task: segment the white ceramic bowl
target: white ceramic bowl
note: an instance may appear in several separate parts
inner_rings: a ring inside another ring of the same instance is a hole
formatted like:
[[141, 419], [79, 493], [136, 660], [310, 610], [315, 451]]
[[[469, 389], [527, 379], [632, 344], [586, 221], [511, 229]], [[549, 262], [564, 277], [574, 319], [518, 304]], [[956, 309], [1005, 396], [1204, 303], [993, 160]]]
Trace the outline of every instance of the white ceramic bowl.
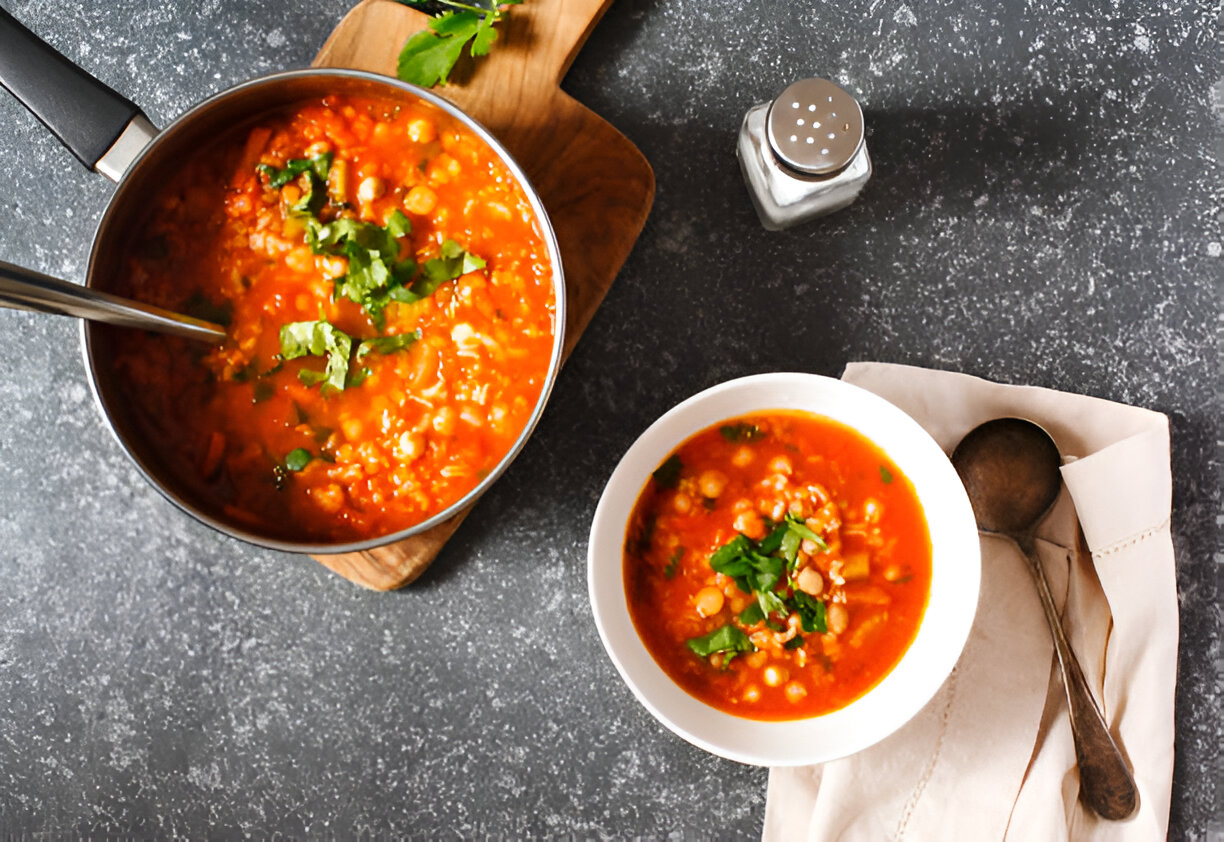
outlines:
[[[588, 551], [588, 588], [595, 621], [609, 656], [636, 697], [661, 723], [694, 745], [731, 760], [761, 766], [793, 766], [822, 762], [853, 754], [885, 738], [913, 717], [932, 697], [957, 663], [976, 612], [980, 580], [980, 548], [974, 517], [963, 486], [944, 452], [919, 424], [895, 406], [872, 393], [839, 380], [803, 373], [775, 373], [746, 377], [717, 385], [679, 404], [650, 426], [627, 451], [608, 481], [593, 518]], [[769, 410], [800, 410], [822, 415], [850, 426], [883, 449], [914, 486], [926, 517], [934, 554], [929, 604], [914, 642], [895, 668], [873, 689], [846, 707], [822, 716], [782, 722], [757, 721], [731, 715], [703, 703], [676, 685], [653, 659], [636, 632], [629, 613], [623, 579], [623, 550], [630, 513], [651, 472], [680, 444], [696, 433], [729, 418]]]

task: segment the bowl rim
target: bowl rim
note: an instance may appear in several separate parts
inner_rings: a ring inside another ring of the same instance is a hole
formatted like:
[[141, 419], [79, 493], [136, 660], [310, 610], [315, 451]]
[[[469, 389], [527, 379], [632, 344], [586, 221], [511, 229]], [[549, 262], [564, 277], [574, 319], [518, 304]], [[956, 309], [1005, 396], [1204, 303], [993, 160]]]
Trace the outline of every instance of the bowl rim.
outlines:
[[[554, 299], [553, 318], [554, 334], [547, 371], [531, 415], [510, 448], [474, 488], [436, 514], [410, 527], [372, 538], [331, 542], [297, 541], [263, 535], [240, 524], [224, 520], [179, 495], [172, 486], [160, 478], [161, 471], [146, 462], [116, 426], [99, 381], [99, 365], [92, 340], [98, 327], [83, 319], [80, 325], [81, 348], [93, 398], [111, 433], [137, 471], [169, 502], [196, 520], [230, 537], [264, 548], [306, 554], [340, 554], [364, 551], [400, 541], [441, 525], [475, 503], [518, 457], [542, 416], [559, 373], [564, 350], [567, 319], [566, 285], [561, 253], [552, 222], [540, 196], [521, 165], [484, 125], [442, 96], [401, 80], [366, 71], [337, 68], [308, 68], [268, 74], [234, 85], [201, 101], [172, 120], [135, 157], [124, 172], [95, 230], [86, 275], [86, 286], [97, 286], [95, 267], [108, 226], [124, 202], [133, 200], [125, 191], [134, 172], [156, 155], [169, 139], [187, 130], [195, 123], [209, 120], [208, 112], [220, 104], [270, 86], [289, 84], [296, 80], [340, 79], [381, 88], [387, 97], [409, 96], [425, 102], [462, 123], [488, 146], [509, 171], [529, 201], [549, 256]], [[252, 111], [250, 118], [257, 119], [261, 112]]]
[[[738, 378], [715, 385], [679, 403], [656, 420], [629, 447], [610, 476], [592, 518], [587, 557], [588, 597], [603, 647], [634, 696], [662, 724], [683, 739], [718, 756], [750, 765], [797, 766], [830, 761], [866, 749], [898, 730], [931, 700], [955, 667], [973, 625], [980, 589], [980, 544], [969, 499], [945, 452], [918, 422], [879, 395], [841, 380], [802, 372], [775, 372]], [[856, 430], [883, 450], [913, 485], [924, 510], [932, 543], [932, 583], [928, 604], [915, 639], [898, 664], [871, 689], [844, 708], [820, 716], [784, 721], [754, 720], [723, 712], [689, 695], [666, 675], [642, 643], [629, 615], [623, 580], [623, 548], [629, 515], [652, 469], [691, 436], [729, 418], [770, 411], [798, 410], [828, 417]], [[895, 431], [881, 437], [879, 430]]]

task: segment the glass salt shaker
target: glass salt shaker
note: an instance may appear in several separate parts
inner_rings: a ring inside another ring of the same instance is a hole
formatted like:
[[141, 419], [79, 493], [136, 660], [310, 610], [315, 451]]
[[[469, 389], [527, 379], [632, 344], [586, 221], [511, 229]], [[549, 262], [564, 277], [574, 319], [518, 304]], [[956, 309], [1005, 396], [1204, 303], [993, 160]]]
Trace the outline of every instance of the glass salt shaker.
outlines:
[[844, 90], [826, 79], [812, 78], [790, 84], [773, 102], [756, 105], [747, 112], [738, 137], [737, 154], [753, 203], [766, 230], [778, 230], [835, 211], [852, 204], [873, 171], [865, 142], [862, 110], [856, 100]]

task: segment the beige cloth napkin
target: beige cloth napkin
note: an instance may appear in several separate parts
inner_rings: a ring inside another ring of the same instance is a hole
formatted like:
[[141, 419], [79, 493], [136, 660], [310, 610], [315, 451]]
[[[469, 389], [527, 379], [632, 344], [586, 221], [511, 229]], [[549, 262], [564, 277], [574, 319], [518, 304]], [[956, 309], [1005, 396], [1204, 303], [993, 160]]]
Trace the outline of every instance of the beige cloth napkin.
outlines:
[[[1162, 414], [1092, 398], [1036, 388], [999, 385], [964, 375], [885, 364], [853, 363], [842, 378], [882, 396], [912, 415], [948, 452], [974, 425], [999, 416], [1023, 416], [1049, 429], [1063, 454], [1065, 491], [1039, 533], [1038, 548], [1064, 616], [1063, 625], [1113, 733], [1132, 765], [1140, 792], [1140, 810], [1125, 822], [1104, 822], [1078, 803], [1078, 778], [1066, 704], [1049, 634], [1031, 577], [1013, 544], [983, 535], [982, 586], [974, 625], [959, 664], [931, 702], [909, 723], [886, 740], [854, 756], [818, 766], [771, 770], [763, 835], [765, 842], [808, 840], [1152, 840], [1166, 837], [1173, 763], [1174, 703], [1179, 625], [1173, 549], [1170, 536], [1171, 482], [1167, 418]], [[1079, 542], [1074, 520], [1077, 512], [1086, 548]]]

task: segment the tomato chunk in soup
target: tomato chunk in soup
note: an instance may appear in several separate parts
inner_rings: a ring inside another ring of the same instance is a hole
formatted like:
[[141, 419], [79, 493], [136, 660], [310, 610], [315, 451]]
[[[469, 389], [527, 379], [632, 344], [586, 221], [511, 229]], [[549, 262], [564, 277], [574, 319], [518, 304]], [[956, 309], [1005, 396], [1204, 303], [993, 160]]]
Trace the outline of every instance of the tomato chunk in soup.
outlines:
[[882, 451], [852, 429], [830, 419], [805, 413], [777, 411], [734, 418], [690, 437], [657, 468], [638, 498], [626, 532], [624, 580], [630, 613], [638, 634], [660, 667], [689, 694], [726, 712], [753, 719], [782, 720], [815, 716], [842, 708], [874, 687], [898, 662], [914, 640], [928, 601], [931, 577], [931, 543], [922, 509], [912, 485]]
[[231, 520], [301, 540], [361, 540], [407, 528], [441, 511], [473, 489], [501, 461], [529, 422], [546, 382], [556, 333], [552, 267], [541, 228], [524, 191], [490, 147], [457, 120], [427, 104], [334, 96], [274, 113], [219, 137], [190, 160], [150, 201], [147, 221], [127, 247], [120, 293], [228, 325], [228, 341], [216, 350], [180, 339], [128, 331], [117, 337], [115, 359], [140, 425], [162, 459], [186, 477]]

